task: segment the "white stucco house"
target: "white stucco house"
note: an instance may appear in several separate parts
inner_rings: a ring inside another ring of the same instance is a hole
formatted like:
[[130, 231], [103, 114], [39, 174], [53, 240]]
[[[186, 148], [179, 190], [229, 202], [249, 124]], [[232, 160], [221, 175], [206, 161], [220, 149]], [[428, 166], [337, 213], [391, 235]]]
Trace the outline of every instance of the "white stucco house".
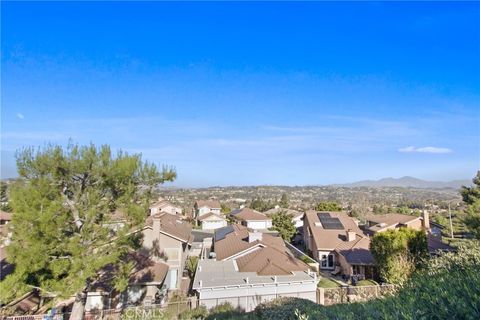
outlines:
[[200, 218], [200, 217], [209, 213], [212, 213], [220, 215], [221, 213], [221, 205], [219, 201], [210, 199], [211, 200], [199, 200], [195, 202], [194, 207], [194, 212], [195, 218]]
[[159, 200], [151, 205], [149, 209], [150, 209], [150, 214], [153, 215], [161, 212], [165, 212], [170, 214], [173, 215], [182, 215], [183, 211], [181, 207], [176, 206], [166, 200], [160, 199]]

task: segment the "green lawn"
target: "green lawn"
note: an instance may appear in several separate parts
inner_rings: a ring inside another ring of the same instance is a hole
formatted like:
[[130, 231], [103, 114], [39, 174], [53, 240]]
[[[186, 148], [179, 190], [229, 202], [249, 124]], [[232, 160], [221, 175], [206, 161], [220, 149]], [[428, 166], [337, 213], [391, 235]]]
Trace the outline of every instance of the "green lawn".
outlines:
[[301, 256], [300, 260], [304, 261], [303, 262], [308, 264], [309, 263], [315, 263], [316, 261], [312, 259], [312, 258], [306, 255], [302, 255], [304, 256]]
[[360, 280], [357, 284], [357, 286], [367, 286], [378, 285], [378, 283], [373, 280], [367, 279], [365, 280]]
[[330, 279], [326, 278], [323, 278], [319, 281], [318, 286], [318, 287], [327, 288], [332, 288], [339, 287], [339, 284], [336, 282]]

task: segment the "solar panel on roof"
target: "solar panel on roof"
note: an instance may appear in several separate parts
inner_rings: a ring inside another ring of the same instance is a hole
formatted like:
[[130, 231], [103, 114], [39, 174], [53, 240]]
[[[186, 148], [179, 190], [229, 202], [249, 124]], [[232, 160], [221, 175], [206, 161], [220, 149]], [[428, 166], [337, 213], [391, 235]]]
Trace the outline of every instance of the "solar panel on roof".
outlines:
[[227, 227], [220, 228], [215, 231], [214, 237], [214, 241], [218, 241], [224, 239], [226, 236], [228, 234], [234, 231], [234, 230], [233, 226], [225, 226]]
[[330, 218], [330, 216], [331, 218], [330, 213], [326, 212], [319, 212], [318, 215], [319, 219], [321, 217], [325, 217]]
[[339, 230], [343, 230], [344, 226], [343, 225], [339, 219], [335, 217], [331, 217], [329, 213], [321, 212], [322, 213], [318, 213], [318, 217], [324, 229]]

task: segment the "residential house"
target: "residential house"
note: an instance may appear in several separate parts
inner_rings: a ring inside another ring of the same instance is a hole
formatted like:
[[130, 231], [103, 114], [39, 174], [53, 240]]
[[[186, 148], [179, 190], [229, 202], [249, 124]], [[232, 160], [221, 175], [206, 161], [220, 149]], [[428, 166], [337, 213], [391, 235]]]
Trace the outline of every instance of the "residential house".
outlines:
[[147, 255], [155, 262], [163, 262], [167, 264], [169, 268], [166, 276], [165, 283], [167, 289], [171, 291], [180, 289], [185, 262], [193, 239], [191, 233], [192, 225], [185, 221], [181, 220], [177, 217], [167, 213], [161, 212], [147, 218], [146, 226], [141, 230], [143, 235], [143, 253]]
[[151, 215], [156, 214], [161, 212], [165, 212], [170, 214], [173, 215], [182, 215], [183, 211], [181, 207], [176, 206], [169, 202], [165, 200], [160, 198], [160, 199], [151, 205], [149, 209], [150, 209], [150, 213]]
[[213, 230], [227, 226], [228, 223], [225, 217], [221, 214], [216, 214], [211, 212], [201, 216], [201, 217], [197, 219], [201, 222], [201, 226], [202, 230]]
[[308, 265], [294, 257], [280, 237], [254, 231], [244, 226], [236, 224], [215, 230], [213, 242], [213, 255], [215, 259], [199, 260], [192, 288], [197, 292], [200, 304], [210, 308], [224, 302], [229, 302], [235, 307], [247, 311], [251, 311], [260, 303], [282, 296], [298, 297], [316, 301], [316, 287], [318, 280], [315, 272], [311, 272]]
[[211, 199], [209, 200], [197, 200], [194, 205], [194, 216], [195, 218], [199, 218], [204, 215], [210, 213], [212, 213], [220, 215], [221, 213], [221, 206], [220, 202], [216, 200]]
[[[134, 268], [130, 276], [127, 289], [119, 297], [110, 295], [114, 291], [110, 281], [117, 270], [118, 266], [107, 266], [100, 271], [98, 280], [92, 284], [86, 300], [86, 310], [99, 310], [115, 306], [119, 308], [126, 305], [151, 304], [158, 304], [164, 302], [168, 294], [178, 291], [181, 287], [183, 270], [192, 240], [191, 231], [192, 226], [188, 223], [179, 219], [179, 217], [165, 212], [159, 212], [148, 217], [143, 228], [132, 231], [132, 234], [141, 234], [143, 239], [142, 248], [135, 252], [130, 252], [127, 256], [127, 260], [123, 263], [133, 263]], [[122, 211], [118, 210], [112, 213], [111, 221], [106, 225], [113, 230], [127, 219]]]
[[334, 270], [337, 268], [342, 273], [346, 275], [361, 274], [368, 278], [374, 277], [374, 260], [369, 248], [370, 244], [370, 240], [360, 229], [355, 221], [344, 212], [319, 212], [312, 210], [305, 212], [304, 223], [304, 241], [307, 248], [311, 253], [314, 259], [319, 262], [321, 270]]
[[303, 228], [303, 220], [304, 212], [299, 211], [291, 209], [287, 209], [276, 206], [275, 208], [265, 211], [264, 214], [270, 217], [271, 217], [271, 215], [279, 212], [284, 211], [292, 217], [292, 221], [295, 225], [296, 228]]
[[133, 305], [141, 303], [146, 304], [161, 304], [166, 297], [167, 289], [165, 282], [169, 269], [169, 265], [163, 261], [159, 261], [138, 253], [131, 253], [129, 258], [130, 261], [134, 263], [134, 270], [131, 274], [127, 291], [125, 293], [123, 302], [127, 305]]
[[441, 230], [439, 224], [430, 223], [429, 215], [428, 211], [424, 210], [420, 216], [415, 216], [391, 213], [387, 214], [377, 215], [371, 214], [366, 217], [366, 232], [372, 235], [376, 233], [406, 227], [418, 230], [424, 230], [427, 234], [428, 249], [431, 254], [435, 254], [439, 251], [454, 251], [455, 249], [449, 245], [442, 242]]
[[115, 277], [116, 272], [118, 272], [118, 265], [115, 266], [109, 265], [105, 267], [99, 272], [96, 281], [91, 284], [90, 290], [87, 294], [85, 306], [86, 311], [109, 309], [113, 307], [121, 308], [127, 305], [138, 305], [143, 304], [147, 305], [154, 304], [161, 304], [165, 299], [167, 295], [167, 289], [164, 283], [169, 267], [165, 262], [154, 259], [142, 253], [133, 251], [128, 254], [124, 263], [133, 263], [133, 269], [129, 276], [127, 289], [121, 295], [113, 295], [115, 292], [110, 280]]
[[373, 214], [367, 215], [365, 219], [367, 223], [366, 228], [366, 232], [373, 235], [378, 232], [382, 232], [388, 230], [404, 227], [408, 227], [417, 230], [429, 230], [430, 228], [428, 213], [425, 210], [422, 216], [414, 216], [394, 213], [384, 214]]
[[242, 208], [232, 211], [230, 214], [231, 217], [235, 219], [239, 223], [240, 223], [248, 228], [256, 230], [268, 229], [272, 227], [272, 219], [268, 217], [264, 214], [252, 209], [248, 208]]

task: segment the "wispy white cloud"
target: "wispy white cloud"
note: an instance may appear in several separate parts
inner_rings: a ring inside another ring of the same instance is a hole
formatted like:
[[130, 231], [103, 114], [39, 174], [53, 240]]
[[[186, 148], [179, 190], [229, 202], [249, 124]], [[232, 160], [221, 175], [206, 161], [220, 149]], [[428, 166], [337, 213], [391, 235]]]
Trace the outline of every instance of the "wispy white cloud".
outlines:
[[434, 147], [430, 146], [424, 147], [419, 147], [410, 146], [398, 149], [399, 152], [410, 153], [424, 153], [441, 154], [452, 153], [452, 150], [448, 148], [440, 147]]
[[24, 119], [24, 115], [22, 113], [18, 113], [16, 114], [19, 119]]

